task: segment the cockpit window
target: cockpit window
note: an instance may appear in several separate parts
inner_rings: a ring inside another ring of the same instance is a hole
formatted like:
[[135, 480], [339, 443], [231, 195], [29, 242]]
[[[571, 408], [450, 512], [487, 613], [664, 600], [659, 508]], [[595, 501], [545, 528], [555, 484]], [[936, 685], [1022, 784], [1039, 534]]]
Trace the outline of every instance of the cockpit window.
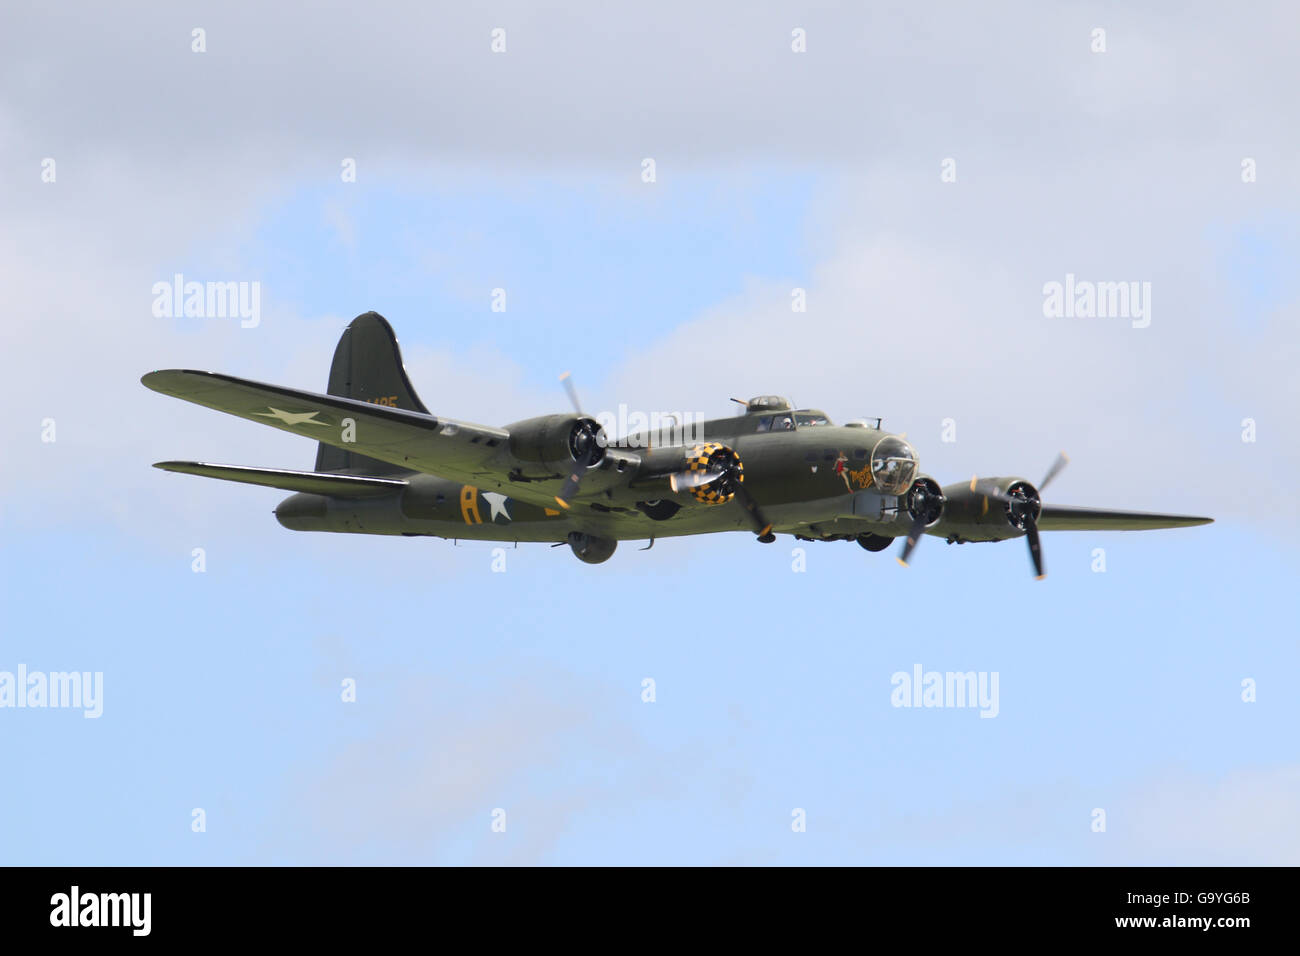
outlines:
[[772, 416], [762, 416], [759, 420], [755, 430], [760, 433], [769, 431], [771, 429], [772, 421]]
[[870, 465], [872, 474], [877, 490], [884, 494], [901, 495], [909, 488], [916, 474], [918, 463], [915, 451], [906, 441], [895, 436], [887, 436], [879, 441], [871, 452]]
[[794, 417], [789, 414], [783, 414], [775, 417], [772, 426], [772, 431], [793, 430], [795, 426]]
[[829, 425], [829, 419], [824, 415], [816, 413], [800, 413], [795, 416], [797, 427]]

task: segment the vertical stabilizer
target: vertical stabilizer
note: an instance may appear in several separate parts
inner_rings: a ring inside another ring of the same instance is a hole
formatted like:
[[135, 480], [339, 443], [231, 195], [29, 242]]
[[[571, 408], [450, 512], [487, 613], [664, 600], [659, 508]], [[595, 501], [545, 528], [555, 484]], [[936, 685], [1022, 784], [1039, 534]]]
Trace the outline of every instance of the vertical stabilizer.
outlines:
[[[374, 312], [368, 312], [355, 318], [345, 330], [335, 351], [328, 382], [327, 394], [428, 414], [427, 410], [416, 394], [405, 371], [395, 334], [386, 319]], [[406, 469], [333, 446], [320, 443], [315, 466], [317, 472], [381, 475], [404, 473]]]

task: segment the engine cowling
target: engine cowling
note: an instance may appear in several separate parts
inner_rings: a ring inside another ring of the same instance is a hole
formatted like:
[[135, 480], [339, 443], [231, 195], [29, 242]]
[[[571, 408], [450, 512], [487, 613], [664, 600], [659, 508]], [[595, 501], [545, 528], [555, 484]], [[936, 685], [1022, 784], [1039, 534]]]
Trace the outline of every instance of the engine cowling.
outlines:
[[935, 479], [927, 475], [923, 475], [914, 480], [905, 499], [906, 510], [913, 521], [924, 521], [924, 528], [930, 528], [939, 522], [946, 510], [947, 500], [943, 490]]
[[597, 464], [604, 458], [607, 440], [604, 430], [594, 419], [570, 414], [555, 414], [525, 420], [506, 426], [509, 433], [508, 448], [513, 457], [527, 465], [524, 471], [539, 475], [561, 474], [569, 470], [576, 461], [589, 460], [592, 465]]
[[998, 477], [978, 480], [944, 487], [945, 504], [942, 519], [932, 530], [936, 533], [941, 533], [951, 541], [994, 541], [1023, 536], [1030, 521], [1036, 522], [1042, 510], [1041, 498], [1036, 487], [1025, 479], [1013, 477]]
[[693, 446], [686, 452], [685, 465], [682, 475], [676, 482], [679, 486], [686, 486], [697, 500], [708, 505], [724, 504], [733, 498], [744, 479], [742, 462], [738, 454], [731, 448], [719, 442], [705, 442]]

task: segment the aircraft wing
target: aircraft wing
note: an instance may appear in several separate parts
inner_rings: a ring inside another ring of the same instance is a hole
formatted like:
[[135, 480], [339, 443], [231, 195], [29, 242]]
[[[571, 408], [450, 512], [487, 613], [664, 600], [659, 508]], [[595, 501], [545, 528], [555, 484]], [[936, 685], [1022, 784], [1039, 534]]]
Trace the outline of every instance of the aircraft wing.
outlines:
[[341, 497], [374, 497], [396, 494], [408, 485], [404, 479], [369, 477], [277, 469], [252, 466], [243, 466], [177, 461], [156, 462], [154, 467], [165, 471], [195, 475], [298, 492]]
[[[472, 484], [508, 480], [507, 431], [408, 410], [246, 380], [224, 374], [190, 370], [165, 370], [148, 373], [140, 380], [148, 389], [409, 469]], [[552, 495], [521, 486], [512, 488], [512, 496], [544, 505], [554, 504]], [[351, 434], [345, 431], [346, 419], [352, 420]]]
[[1212, 523], [1213, 519], [1204, 517], [1138, 512], [1044, 504], [1036, 526], [1041, 531], [1096, 530], [1101, 531], [1145, 530], [1192, 526]]

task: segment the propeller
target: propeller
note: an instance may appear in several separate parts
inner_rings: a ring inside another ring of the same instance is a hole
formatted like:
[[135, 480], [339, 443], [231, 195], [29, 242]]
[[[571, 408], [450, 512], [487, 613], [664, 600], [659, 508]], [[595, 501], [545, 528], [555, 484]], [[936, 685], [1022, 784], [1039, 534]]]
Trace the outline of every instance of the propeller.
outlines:
[[908, 559], [920, 540], [926, 527], [941, 516], [945, 500], [943, 495], [929, 478], [916, 479], [908, 495], [907, 506], [913, 518], [903, 549], [897, 560], [901, 566], [908, 567]]
[[[1026, 532], [1032, 562], [1035, 570], [1036, 580], [1042, 580], [1045, 576], [1040, 540], [1036, 522], [1041, 511], [1041, 498], [1034, 502], [1034, 507], [1026, 510], [1024, 528]], [[1041, 493], [1069, 463], [1069, 457], [1062, 451], [1058, 455], [1037, 487], [1037, 492]]]
[[1046, 489], [1048, 485], [1066, 466], [1069, 462], [1068, 456], [1063, 452], [1059, 452], [1057, 457], [1037, 487], [1040, 492]]
[[775, 541], [775, 536], [772, 532], [772, 525], [763, 515], [758, 504], [742, 483], [738, 483], [735, 494], [737, 499], [750, 517], [759, 541], [763, 543], [771, 543]]
[[1045, 576], [1039, 533], [1036, 524], [1036, 519], [1030, 518], [1026, 526], [1027, 539], [1031, 557], [1034, 567], [1036, 580], [1043, 580]]
[[925, 523], [923, 518], [916, 518], [913, 522], [909, 530], [901, 555], [896, 559], [901, 566], [908, 567], [908, 559], [923, 534]]
[[711, 470], [706, 472], [690, 471], [673, 473], [669, 477], [670, 489], [675, 492], [688, 491], [715, 481], [724, 476], [726, 472], [722, 470]]
[[570, 372], [566, 372], [559, 377], [579, 418], [569, 438], [570, 450], [574, 459], [573, 467], [555, 500], [563, 509], [568, 510], [571, 502], [578, 494], [582, 477], [589, 468], [601, 460], [604, 450], [603, 431], [597, 423], [584, 415]]
[[1045, 577], [1040, 540], [1036, 522], [1041, 509], [1041, 501], [1037, 489], [1025, 482], [1019, 482], [1012, 485], [1006, 494], [999, 492], [994, 496], [1006, 503], [1008, 518], [1013, 525], [1025, 532], [1037, 581]]
[[[1044, 565], [1037, 521], [1042, 509], [1040, 493], [1056, 478], [1069, 462], [1069, 458], [1064, 452], [1060, 452], [1036, 488], [1026, 482], [1017, 482], [1011, 485], [1007, 492], [993, 491], [991, 496], [1007, 505], [1008, 518], [1013, 525], [1025, 532], [1036, 580], [1043, 580], [1045, 576]], [[972, 490], [976, 481], [972, 477]]]
[[581, 416], [584, 414], [582, 410], [580, 401], [570, 372], [567, 371], [560, 376], [560, 380], [573, 407], [576, 413]]
[[771, 524], [764, 516], [758, 504], [743, 483], [743, 466], [735, 451], [719, 444], [716, 448], [704, 450], [709, 456], [707, 469], [679, 471], [668, 476], [671, 489], [675, 492], [685, 492], [711, 485], [723, 496], [717, 501], [725, 501], [727, 496], [734, 497], [746, 512], [761, 543], [772, 543], [775, 539]]

